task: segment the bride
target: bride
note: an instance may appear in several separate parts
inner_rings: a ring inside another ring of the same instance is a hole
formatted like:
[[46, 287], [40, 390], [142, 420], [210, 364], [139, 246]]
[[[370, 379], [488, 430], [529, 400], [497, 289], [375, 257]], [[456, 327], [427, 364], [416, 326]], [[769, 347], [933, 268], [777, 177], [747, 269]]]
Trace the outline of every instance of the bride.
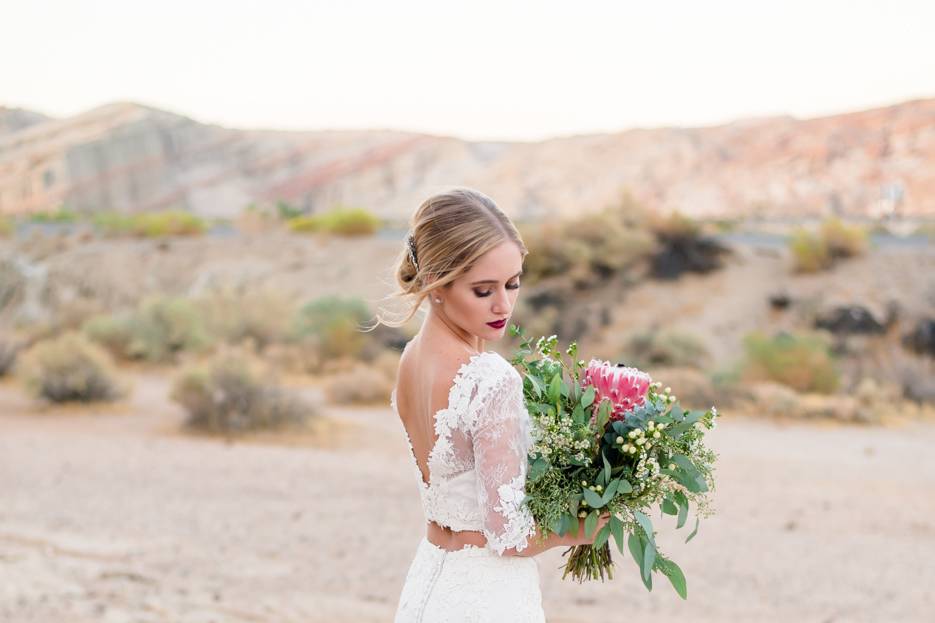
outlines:
[[470, 189], [459, 188], [427, 198], [417, 210], [396, 273], [402, 296], [411, 295], [414, 304], [403, 323], [413, 316], [427, 297], [430, 305], [419, 331], [405, 347], [400, 360], [397, 384], [390, 401], [405, 430], [426, 522], [426, 533], [417, 547], [400, 596], [395, 617], [396, 623], [491, 622], [544, 622], [537, 566], [533, 556], [555, 547], [591, 543], [580, 521], [577, 534], [542, 536], [524, 504], [527, 450], [531, 442], [530, 419], [523, 402], [523, 381], [518, 371], [500, 354], [485, 349], [486, 341], [501, 339], [516, 303], [526, 248], [515, 226], [488, 196]]

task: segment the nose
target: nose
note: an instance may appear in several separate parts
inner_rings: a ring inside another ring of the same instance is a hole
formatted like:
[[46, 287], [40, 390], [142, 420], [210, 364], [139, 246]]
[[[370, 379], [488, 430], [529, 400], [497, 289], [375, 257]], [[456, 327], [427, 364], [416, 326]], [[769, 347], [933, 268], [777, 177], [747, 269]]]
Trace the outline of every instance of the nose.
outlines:
[[511, 307], [508, 293], [505, 290], [498, 292], [492, 305], [492, 313], [499, 315], [509, 315]]

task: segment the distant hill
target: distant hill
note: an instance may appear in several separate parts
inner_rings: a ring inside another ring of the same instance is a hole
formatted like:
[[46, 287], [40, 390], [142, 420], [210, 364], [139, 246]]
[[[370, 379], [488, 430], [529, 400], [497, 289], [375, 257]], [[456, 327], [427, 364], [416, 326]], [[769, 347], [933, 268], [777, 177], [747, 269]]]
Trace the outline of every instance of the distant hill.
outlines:
[[384, 130], [285, 132], [229, 129], [133, 103], [113, 103], [66, 119], [51, 119], [28, 111], [0, 108], [0, 213], [27, 213], [52, 209], [142, 211], [173, 207], [209, 216], [234, 216], [251, 203], [272, 204], [281, 200], [308, 211], [320, 211], [339, 203], [367, 207], [383, 217], [405, 219], [427, 195], [451, 185], [473, 186], [489, 194], [514, 218], [531, 219], [589, 211], [617, 201], [625, 190], [654, 210], [679, 210], [692, 216], [759, 216], [777, 218], [838, 214], [858, 216], [935, 215], [935, 98], [868, 110], [805, 120], [788, 117], [746, 119], [715, 127], [634, 129], [620, 132], [563, 137], [537, 142], [471, 142], [452, 137]]
[[16, 108], [11, 108], [0, 106], [0, 136], [12, 133], [40, 122], [47, 121], [49, 117], [37, 112]]

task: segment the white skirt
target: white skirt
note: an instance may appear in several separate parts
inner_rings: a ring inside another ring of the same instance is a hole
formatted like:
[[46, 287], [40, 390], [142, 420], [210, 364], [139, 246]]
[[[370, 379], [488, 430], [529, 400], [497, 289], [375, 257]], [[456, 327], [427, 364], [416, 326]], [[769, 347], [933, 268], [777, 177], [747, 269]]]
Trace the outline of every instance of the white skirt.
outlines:
[[499, 556], [488, 548], [470, 545], [461, 550], [447, 551], [433, 544], [423, 537], [408, 571], [395, 616], [396, 623], [545, 623], [545, 618], [542, 606], [537, 562], [531, 557]]

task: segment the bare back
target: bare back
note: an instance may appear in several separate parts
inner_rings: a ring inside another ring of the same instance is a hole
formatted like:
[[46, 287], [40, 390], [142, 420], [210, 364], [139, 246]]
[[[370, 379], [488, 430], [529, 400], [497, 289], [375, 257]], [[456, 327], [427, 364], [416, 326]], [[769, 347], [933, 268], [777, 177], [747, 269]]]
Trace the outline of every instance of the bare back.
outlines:
[[420, 343], [418, 336], [408, 343], [401, 356], [395, 397], [398, 413], [409, 438], [424, 483], [429, 483], [430, 477], [428, 458], [437, 441], [435, 426], [435, 415], [448, 406], [449, 393], [458, 370], [468, 361], [473, 353], [469, 351], [466, 345]]

